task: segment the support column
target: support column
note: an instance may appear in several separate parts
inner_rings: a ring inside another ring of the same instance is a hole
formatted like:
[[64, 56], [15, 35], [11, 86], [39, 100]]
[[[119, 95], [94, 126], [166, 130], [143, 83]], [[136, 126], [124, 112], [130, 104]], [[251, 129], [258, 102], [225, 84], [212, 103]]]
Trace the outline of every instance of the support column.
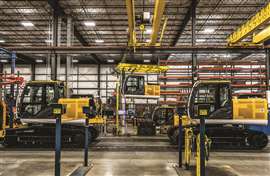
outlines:
[[[195, 46], [196, 44], [196, 0], [192, 0], [192, 8], [191, 12], [192, 18], [192, 46]], [[197, 55], [193, 50], [192, 55], [192, 84], [194, 84], [197, 80]]]
[[[60, 17], [58, 17], [57, 30], [57, 46], [61, 46], [61, 28], [62, 18]], [[56, 75], [57, 79], [60, 79], [60, 73], [61, 61], [61, 57], [58, 53], [57, 58], [56, 65], [57, 63]]]
[[[2, 78], [4, 74], [4, 67], [3, 63], [0, 63], [0, 71]], [[0, 100], [2, 100], [2, 86], [0, 86]], [[2, 82], [2, 79], [0, 79], [0, 82]]]
[[[70, 91], [71, 85], [70, 87], [69, 81], [70, 83], [71, 69], [72, 57], [71, 55], [67, 55], [66, 58], [66, 62], [65, 75], [65, 79], [68, 90], [67, 88], [67, 97], [70, 97], [71, 92]], [[73, 18], [69, 17], [67, 19], [67, 47], [71, 46], [72, 40], [72, 19]]]
[[36, 70], [35, 72], [36, 68], [36, 66], [33, 62], [33, 64], [31, 64], [31, 79], [32, 81], [36, 80]]
[[266, 49], [266, 56], [265, 61], [266, 75], [266, 82], [267, 90], [270, 90], [269, 80], [270, 78], [270, 50], [268, 49]]
[[98, 71], [97, 76], [97, 90], [98, 88], [97, 92], [99, 97], [101, 98], [101, 67], [99, 63], [98, 66], [97, 73]]
[[[53, 40], [53, 47], [56, 47], [58, 43], [58, 14], [54, 9], [53, 16], [53, 38], [52, 36]], [[57, 54], [52, 54], [51, 59], [51, 79], [53, 80], [57, 80]]]

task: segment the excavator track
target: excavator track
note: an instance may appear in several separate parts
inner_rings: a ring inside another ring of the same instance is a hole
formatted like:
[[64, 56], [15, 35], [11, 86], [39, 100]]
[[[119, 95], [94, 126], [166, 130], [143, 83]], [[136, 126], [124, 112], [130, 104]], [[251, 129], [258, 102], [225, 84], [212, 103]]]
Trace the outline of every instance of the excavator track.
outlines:
[[[14, 146], [18, 147], [21, 146], [27, 146], [31, 147], [32, 146], [37, 147], [39, 146], [54, 147], [55, 139], [55, 126], [53, 125], [34, 125], [29, 127], [21, 128], [6, 129], [6, 135], [4, 139], [4, 145], [11, 147]], [[84, 145], [84, 127], [82, 126], [63, 125], [62, 128], [62, 135], [61, 137], [63, 146], [75, 146], [79, 147]], [[89, 129], [91, 133], [91, 138], [88, 139], [91, 141], [95, 141], [99, 134], [99, 132], [96, 127], [90, 126]]]
[[[261, 150], [265, 148], [267, 146], [268, 142], [268, 136], [264, 133], [262, 132], [236, 126], [210, 126], [206, 127], [206, 134], [212, 141], [211, 148], [216, 149], [240, 149], [247, 150], [251, 149], [256, 150]], [[179, 132], [177, 127], [171, 127], [168, 131], [167, 133], [171, 143], [175, 145], [178, 144], [178, 140]], [[197, 127], [195, 128], [194, 129], [194, 134], [198, 134], [199, 132], [199, 128]], [[182, 133], [183, 139], [182, 137], [184, 143], [184, 135]]]

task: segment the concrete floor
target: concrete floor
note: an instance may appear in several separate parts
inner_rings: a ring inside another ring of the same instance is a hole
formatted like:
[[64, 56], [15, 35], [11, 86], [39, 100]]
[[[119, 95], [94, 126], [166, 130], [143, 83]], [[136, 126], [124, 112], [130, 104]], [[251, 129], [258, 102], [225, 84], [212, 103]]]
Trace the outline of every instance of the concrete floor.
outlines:
[[[173, 176], [177, 175], [172, 165], [177, 161], [177, 151], [168, 151], [170, 152], [160, 151], [155, 151], [155, 141], [150, 141], [155, 152], [149, 151], [145, 151], [142, 143], [136, 148], [135, 152], [133, 147], [131, 151], [116, 151], [117, 145], [124, 145], [124, 137], [120, 143], [119, 140], [111, 140], [113, 141], [109, 144], [115, 147], [113, 151], [104, 151], [98, 150], [89, 152], [89, 156], [92, 161], [94, 166], [87, 175], [90, 176], [162, 176], [168, 175]], [[54, 151], [39, 149], [14, 149], [0, 148], [0, 176], [48, 176], [54, 174]], [[262, 151], [252, 151], [212, 152], [209, 165], [217, 165], [223, 167], [230, 167], [241, 176], [267, 176], [270, 172], [270, 146]], [[62, 153], [62, 175], [67, 175], [77, 167], [81, 165], [83, 161], [83, 153], [82, 149], [70, 150], [65, 149]], [[131, 145], [132, 141], [134, 146], [139, 143], [137, 139], [136, 140], [127, 140], [127, 147]], [[170, 144], [163, 142], [157, 142], [160, 150], [160, 144], [164, 147]], [[145, 144], [148, 148], [150, 147], [149, 142]], [[108, 140], [103, 140], [107, 143], [108, 143]], [[102, 145], [101, 141], [98, 145]]]

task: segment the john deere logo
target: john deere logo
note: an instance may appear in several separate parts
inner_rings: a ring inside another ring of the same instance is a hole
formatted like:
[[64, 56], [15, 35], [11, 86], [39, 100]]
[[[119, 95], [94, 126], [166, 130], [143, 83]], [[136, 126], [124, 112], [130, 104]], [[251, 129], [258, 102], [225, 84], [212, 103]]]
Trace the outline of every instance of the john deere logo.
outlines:
[[202, 109], [199, 111], [199, 115], [202, 116], [207, 116], [208, 115], [208, 111], [206, 109]]

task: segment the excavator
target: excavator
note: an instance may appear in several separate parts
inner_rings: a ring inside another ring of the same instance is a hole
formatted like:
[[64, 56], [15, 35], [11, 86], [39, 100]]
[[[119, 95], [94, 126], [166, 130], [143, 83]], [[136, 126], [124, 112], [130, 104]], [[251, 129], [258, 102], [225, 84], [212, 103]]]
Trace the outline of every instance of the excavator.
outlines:
[[[55, 124], [55, 120], [52, 114], [52, 109], [51, 104], [58, 103], [65, 105], [67, 108], [67, 112], [62, 115], [62, 144], [68, 144], [83, 145], [84, 135], [83, 119], [85, 116], [82, 112], [82, 107], [86, 104], [89, 97], [93, 98], [93, 95], [84, 95], [84, 98], [67, 98], [66, 93], [67, 89], [63, 81], [29, 81], [24, 87], [17, 106], [17, 122], [18, 120], [23, 124], [17, 128], [8, 128], [8, 126], [4, 126], [2, 127], [4, 142], [5, 145], [13, 146], [20, 144], [36, 144], [52, 146], [54, 142]], [[95, 140], [99, 134], [99, 130], [103, 124], [103, 119], [100, 112], [97, 112], [96, 117], [90, 120], [90, 125], [89, 129], [91, 133], [91, 141]]]
[[179, 123], [179, 115], [182, 119], [184, 128], [187, 127], [194, 126], [194, 134], [199, 133], [198, 105], [202, 104], [206, 104], [210, 105], [210, 115], [205, 119], [206, 127], [206, 134], [212, 141], [213, 148], [227, 148], [254, 149], [262, 149], [266, 147], [268, 143], [268, 136], [262, 132], [253, 130], [248, 128], [249, 125], [268, 125], [268, 106], [267, 99], [263, 98], [242, 98], [232, 97], [231, 86], [231, 81], [213, 80], [211, 81], [198, 81], [194, 84], [186, 106], [185, 108], [178, 108], [178, 114], [173, 116], [173, 125], [169, 128], [167, 133], [171, 143], [176, 144], [178, 143], [178, 139], [179, 133], [178, 129]]

